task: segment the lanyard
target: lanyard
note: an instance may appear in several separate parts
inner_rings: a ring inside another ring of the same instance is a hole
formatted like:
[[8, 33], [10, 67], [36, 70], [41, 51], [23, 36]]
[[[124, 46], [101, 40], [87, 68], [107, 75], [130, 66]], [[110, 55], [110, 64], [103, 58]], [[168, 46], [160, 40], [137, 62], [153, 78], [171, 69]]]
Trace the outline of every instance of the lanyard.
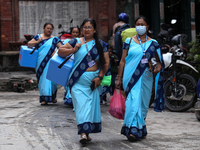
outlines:
[[148, 38], [146, 34], [145, 44], [144, 42], [144, 48], [140, 38], [139, 37], [137, 33], [137, 37], [140, 43], [141, 47], [143, 51], [143, 57], [145, 57], [145, 50], [147, 38]]
[[[90, 55], [90, 53], [88, 49], [87, 43], [86, 42], [85, 37], [83, 37], [87, 51], [88, 55]], [[94, 45], [94, 38], [93, 40], [92, 49]]]

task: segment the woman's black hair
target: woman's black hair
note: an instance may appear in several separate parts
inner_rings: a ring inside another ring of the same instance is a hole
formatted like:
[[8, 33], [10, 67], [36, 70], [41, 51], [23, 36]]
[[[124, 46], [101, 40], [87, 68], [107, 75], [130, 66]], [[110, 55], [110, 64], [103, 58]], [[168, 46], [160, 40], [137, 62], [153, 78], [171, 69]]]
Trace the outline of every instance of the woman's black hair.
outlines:
[[80, 29], [77, 25], [77, 27], [71, 27], [70, 30], [70, 34], [72, 34], [73, 29], [76, 28], [78, 29], [80, 35]]
[[48, 23], [45, 23], [43, 28], [44, 30], [47, 25], [51, 25], [54, 30], [54, 27], [52, 23], [46, 22]]
[[94, 37], [95, 41], [99, 56], [99, 64], [101, 65], [102, 69], [105, 69], [105, 60], [104, 55], [103, 48], [99, 40], [98, 35], [96, 28], [96, 24], [95, 20], [91, 18], [86, 18], [88, 19], [85, 19], [81, 25], [83, 27], [85, 26], [83, 25], [87, 22], [90, 22], [92, 25], [94, 29], [95, 30], [96, 30], [94, 34]]
[[143, 19], [147, 24], [148, 25], [149, 25], [149, 21], [148, 18], [142, 15], [140, 15], [137, 19], [136, 17], [135, 23], [136, 25], [136, 23], [139, 19]]

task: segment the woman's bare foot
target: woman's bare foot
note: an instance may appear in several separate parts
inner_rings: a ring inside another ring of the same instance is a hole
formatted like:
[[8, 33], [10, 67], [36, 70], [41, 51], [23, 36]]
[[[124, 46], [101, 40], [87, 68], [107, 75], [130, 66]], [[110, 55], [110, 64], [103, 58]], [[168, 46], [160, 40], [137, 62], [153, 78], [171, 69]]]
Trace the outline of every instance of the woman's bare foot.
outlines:
[[47, 105], [47, 102], [46, 101], [42, 101], [41, 104], [42, 105]]

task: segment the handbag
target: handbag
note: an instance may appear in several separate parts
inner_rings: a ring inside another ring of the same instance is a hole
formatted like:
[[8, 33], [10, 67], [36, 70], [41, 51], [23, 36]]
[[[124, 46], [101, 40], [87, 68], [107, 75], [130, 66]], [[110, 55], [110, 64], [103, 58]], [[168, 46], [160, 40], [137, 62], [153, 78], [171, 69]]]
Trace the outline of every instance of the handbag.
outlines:
[[103, 86], [110, 86], [111, 84], [111, 75], [107, 75], [109, 76], [104, 76], [102, 80], [100, 85]]
[[123, 95], [121, 94], [121, 90], [117, 89], [115, 89], [114, 92], [113, 96], [111, 98], [109, 109], [109, 113], [114, 117], [118, 119], [124, 119], [125, 109], [125, 99]]

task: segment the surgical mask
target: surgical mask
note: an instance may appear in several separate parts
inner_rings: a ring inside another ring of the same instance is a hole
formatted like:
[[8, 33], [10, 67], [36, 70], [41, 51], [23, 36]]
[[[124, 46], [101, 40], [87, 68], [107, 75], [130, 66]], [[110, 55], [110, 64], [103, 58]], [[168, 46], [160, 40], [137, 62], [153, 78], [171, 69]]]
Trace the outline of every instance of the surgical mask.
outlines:
[[146, 26], [136, 26], [136, 32], [140, 35], [144, 35], [146, 31]]

